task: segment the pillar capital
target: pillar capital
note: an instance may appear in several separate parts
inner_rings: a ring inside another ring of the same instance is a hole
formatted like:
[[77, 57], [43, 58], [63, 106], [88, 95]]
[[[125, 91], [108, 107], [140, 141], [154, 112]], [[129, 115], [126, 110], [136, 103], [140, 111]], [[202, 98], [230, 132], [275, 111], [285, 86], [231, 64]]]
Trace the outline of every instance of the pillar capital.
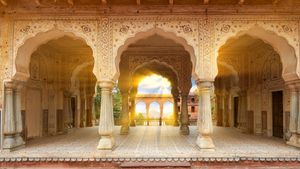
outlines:
[[115, 84], [115, 82], [113, 81], [99, 81], [97, 82], [101, 89], [113, 89], [113, 88]]
[[196, 81], [197, 86], [199, 90], [208, 90], [212, 88], [213, 86], [213, 81]]

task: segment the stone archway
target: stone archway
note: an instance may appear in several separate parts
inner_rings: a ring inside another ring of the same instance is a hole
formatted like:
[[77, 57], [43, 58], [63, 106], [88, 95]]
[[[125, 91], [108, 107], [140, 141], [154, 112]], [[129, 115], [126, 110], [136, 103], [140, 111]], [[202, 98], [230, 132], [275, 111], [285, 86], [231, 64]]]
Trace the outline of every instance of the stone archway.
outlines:
[[[299, 55], [295, 50], [293, 43], [290, 42], [293, 40], [285, 38], [290, 36], [284, 36], [284, 33], [291, 31], [289, 26], [285, 25], [282, 26], [282, 30], [277, 30], [271, 31], [259, 24], [254, 26], [244, 25], [245, 27], [250, 26], [245, 29], [244, 27], [237, 30], [233, 30], [232, 26], [224, 24], [220, 29], [221, 33], [217, 34], [218, 40], [215, 47], [214, 65], [217, 65], [218, 52], [221, 47], [226, 44], [229, 40], [236, 39], [242, 36], [247, 35], [252, 37], [256, 39], [259, 39], [272, 46], [276, 52], [280, 55], [280, 57], [283, 67], [282, 75], [286, 82], [287, 81], [294, 80], [299, 78], [299, 65], [298, 61]], [[217, 71], [214, 72], [214, 78], [217, 74]], [[280, 36], [278, 32], [281, 32]]]
[[133, 44], [142, 39], [145, 39], [154, 35], [158, 35], [164, 38], [169, 39], [182, 46], [189, 54], [191, 63], [192, 63], [192, 77], [195, 79], [199, 79], [198, 75], [195, 71], [195, 68], [197, 60], [197, 53], [192, 45], [189, 44], [186, 39], [180, 36], [177, 36], [175, 33], [166, 31], [162, 29], [158, 28], [152, 28], [150, 29], [145, 31], [137, 32], [134, 36], [127, 38], [124, 42], [117, 50], [115, 60], [116, 72], [114, 76], [113, 77], [114, 80], [118, 79], [118, 78], [120, 74], [119, 66], [121, 59], [121, 55], [122, 55], [124, 51], [126, 51], [129, 45]]
[[[232, 127], [236, 126], [244, 132], [254, 134], [259, 134], [273, 136], [273, 128], [281, 128], [277, 130], [282, 136], [286, 127], [284, 124], [284, 119], [288, 117], [283, 110], [287, 108], [287, 101], [284, 99], [285, 95], [281, 98], [281, 102], [276, 104], [280, 105], [280, 112], [275, 112], [272, 94], [276, 91], [287, 93], [284, 76], [282, 58], [272, 45], [263, 40], [255, 38], [252, 36], [245, 34], [236, 38], [229, 39], [223, 47], [219, 49], [218, 64], [220, 71], [215, 81], [218, 104], [218, 126]], [[277, 125], [275, 127], [271, 125], [274, 116], [280, 120], [275, 120]], [[235, 120], [237, 125], [234, 125], [233, 117]]]
[[[79, 39], [86, 43], [92, 50], [93, 56], [96, 63], [97, 63], [97, 61], [95, 55], [95, 50], [96, 52], [95, 46], [91, 41], [86, 39], [86, 37], [81, 35], [81, 33], [74, 32], [70, 31], [66, 31], [58, 29], [53, 29], [43, 32], [36, 33], [34, 36], [25, 38], [23, 42], [19, 47], [17, 46], [16, 52], [14, 58], [13, 74], [12, 77], [13, 79], [21, 81], [26, 81], [29, 77], [29, 69], [30, 59], [33, 52], [40, 46], [52, 40], [58, 39], [64, 36], [66, 36], [70, 37], [74, 39]], [[94, 66], [93, 73], [94, 73], [97, 78], [97, 74], [98, 74], [96, 69]]]

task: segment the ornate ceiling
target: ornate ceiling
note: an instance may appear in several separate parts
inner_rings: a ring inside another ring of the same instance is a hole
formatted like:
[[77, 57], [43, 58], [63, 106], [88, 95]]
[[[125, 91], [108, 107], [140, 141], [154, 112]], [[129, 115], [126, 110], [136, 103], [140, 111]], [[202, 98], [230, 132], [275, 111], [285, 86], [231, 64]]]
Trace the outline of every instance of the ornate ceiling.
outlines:
[[0, 11], [3, 13], [20, 13], [24, 12], [29, 13], [53, 12], [54, 9], [56, 12], [81, 13], [155, 13], [159, 12], [166, 13], [188, 13], [217, 12], [229, 12], [234, 13], [243, 11], [248, 12], [292, 12], [299, 11], [298, 6], [300, 6], [300, 0], [0, 0]]
[[[92, 72], [94, 59], [93, 61], [91, 48], [86, 45], [86, 43], [81, 40], [75, 39], [69, 37], [65, 36], [56, 40], [52, 40], [45, 44], [40, 46], [33, 54], [31, 61], [32, 69], [33, 64], [38, 65], [35, 67], [39, 68], [40, 72], [45, 72], [47, 73], [42, 73], [38, 79], [34, 78], [36, 81], [40, 78], [49, 82], [58, 82], [61, 84], [66, 84], [68, 88], [70, 84], [72, 75], [73, 75], [75, 70], [77, 71], [76, 76], [80, 81], [89, 85], [94, 86], [96, 81], [95, 77]], [[90, 81], [94, 81], [94, 83], [90, 83]], [[31, 70], [31, 77], [33, 73]]]

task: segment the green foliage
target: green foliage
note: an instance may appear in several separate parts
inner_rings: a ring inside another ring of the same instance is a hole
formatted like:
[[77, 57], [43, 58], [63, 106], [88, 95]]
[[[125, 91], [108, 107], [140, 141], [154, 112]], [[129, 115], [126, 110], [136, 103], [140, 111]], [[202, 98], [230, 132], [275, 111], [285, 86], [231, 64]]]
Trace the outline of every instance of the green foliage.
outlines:
[[142, 113], [138, 113], [138, 115], [136, 117], [136, 125], [144, 125], [144, 119], [145, 119]]
[[121, 112], [122, 103], [122, 99], [120, 91], [118, 87], [115, 87], [113, 90], [113, 109], [114, 119], [116, 120], [120, 118]]
[[95, 113], [96, 119], [99, 119], [100, 115], [101, 98], [101, 89], [98, 85], [97, 88], [97, 92], [95, 97], [94, 102]]
[[[114, 118], [119, 120], [121, 112], [122, 100], [119, 88], [117, 88], [117, 87], [113, 89], [113, 106]], [[97, 87], [97, 93], [94, 100], [95, 107], [94, 105], [95, 110], [95, 114], [97, 119], [99, 119], [100, 115], [101, 98], [101, 89], [98, 85]]]

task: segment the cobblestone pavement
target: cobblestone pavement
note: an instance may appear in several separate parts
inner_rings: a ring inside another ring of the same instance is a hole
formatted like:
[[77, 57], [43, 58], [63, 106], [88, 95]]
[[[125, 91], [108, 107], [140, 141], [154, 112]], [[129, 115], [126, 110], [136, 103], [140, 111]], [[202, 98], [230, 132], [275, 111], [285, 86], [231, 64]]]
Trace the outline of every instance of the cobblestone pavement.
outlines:
[[99, 136], [97, 132], [97, 127], [86, 128], [82, 129], [74, 129], [65, 135], [52, 136], [30, 140], [27, 144], [25, 148], [11, 152], [1, 152], [0, 157], [86, 157], [90, 158], [97, 157], [184, 157], [300, 157], [300, 149], [299, 149], [286, 145], [282, 139], [259, 136], [249, 135], [241, 133], [236, 129], [230, 128], [214, 127], [213, 139], [217, 150], [213, 152], [202, 151], [196, 146], [195, 142], [197, 137], [197, 129], [194, 125], [190, 127], [190, 136], [183, 136], [179, 134], [179, 128], [165, 126], [161, 127], [155, 126], [141, 126], [139, 127], [130, 128], [130, 134], [125, 136], [119, 134], [119, 127], [116, 127], [114, 134], [116, 138], [116, 146], [113, 151], [103, 151], [96, 149], [99, 140]]

